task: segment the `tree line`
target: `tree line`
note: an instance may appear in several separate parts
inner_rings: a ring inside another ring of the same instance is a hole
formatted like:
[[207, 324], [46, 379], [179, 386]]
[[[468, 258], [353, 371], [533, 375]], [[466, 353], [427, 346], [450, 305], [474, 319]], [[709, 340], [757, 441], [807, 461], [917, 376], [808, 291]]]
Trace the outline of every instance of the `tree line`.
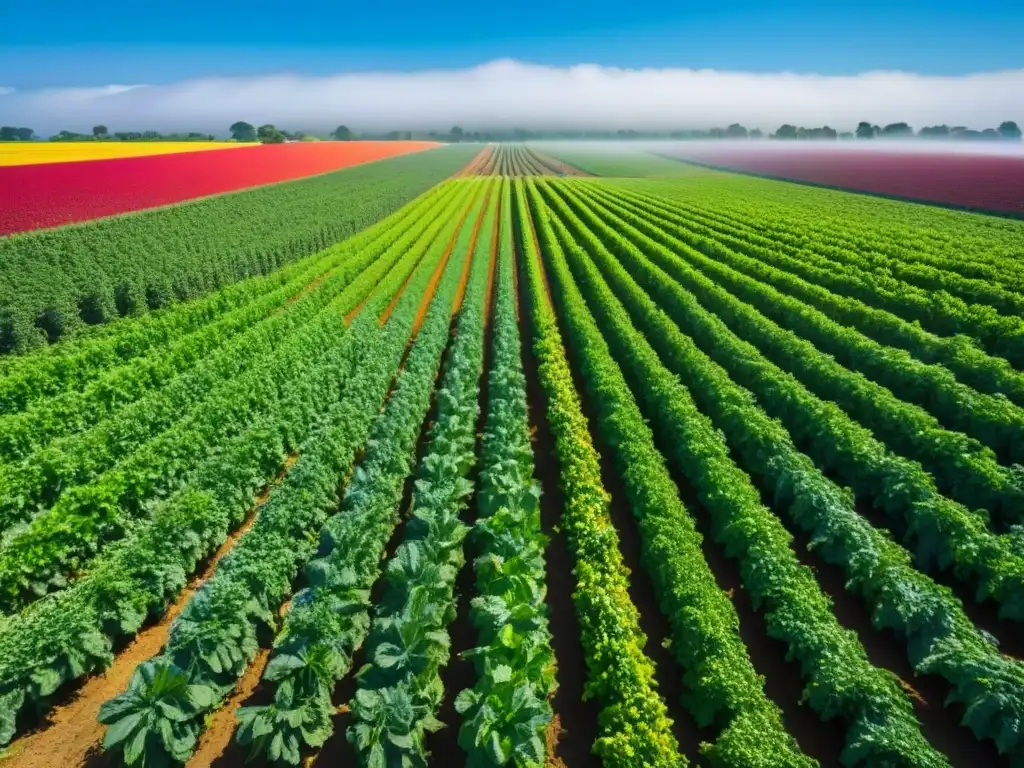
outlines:
[[[915, 138], [925, 139], [1021, 141], [1022, 131], [1015, 121], [1004, 121], [996, 128], [976, 130], [961, 126], [928, 126], [916, 131], [907, 123], [901, 122], [881, 126], [862, 120], [854, 131], [840, 132], [828, 126], [808, 128], [785, 124], [766, 136], [759, 128], [748, 129], [737, 122], [725, 128], [712, 128], [707, 130], [641, 131], [622, 129], [615, 131], [557, 130], [539, 131], [517, 128], [505, 130], [467, 131], [456, 125], [447, 132], [395, 131], [357, 134], [342, 124], [326, 135], [299, 131], [291, 132], [269, 124], [257, 126], [240, 120], [229, 127], [230, 140], [241, 142], [280, 143], [291, 141], [314, 141], [323, 138], [341, 141], [361, 139], [392, 140], [426, 139], [449, 142], [470, 142], [519, 141], [553, 139], [625, 140], [646, 139], [751, 139], [804, 140], [894, 139]], [[88, 135], [64, 130], [50, 137], [51, 141], [217, 141], [215, 134], [195, 132], [162, 134], [156, 131], [132, 132], [111, 131], [104, 125], [96, 125]], [[28, 127], [0, 126], [0, 141], [28, 141], [36, 138], [35, 132]]]

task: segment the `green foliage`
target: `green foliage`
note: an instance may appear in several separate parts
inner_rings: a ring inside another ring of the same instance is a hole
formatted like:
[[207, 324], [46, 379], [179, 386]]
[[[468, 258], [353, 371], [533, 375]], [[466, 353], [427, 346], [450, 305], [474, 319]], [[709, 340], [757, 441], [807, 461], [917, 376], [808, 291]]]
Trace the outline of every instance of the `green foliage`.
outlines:
[[671, 731], [665, 705], [657, 691], [653, 664], [643, 651], [646, 639], [639, 627], [638, 611], [629, 598], [626, 572], [608, 510], [609, 498], [601, 483], [599, 458], [591, 440], [564, 351], [553, 308], [549, 301], [520, 180], [516, 182], [516, 214], [519, 222], [523, 252], [523, 282], [529, 295], [533, 349], [547, 402], [547, 418], [551, 424], [566, 501], [562, 522], [575, 563], [576, 590], [573, 595], [589, 677], [585, 696], [597, 698], [603, 706], [599, 721], [601, 735], [593, 748], [607, 766], [629, 768], [688, 765]]
[[[1018, 756], [1022, 747], [1016, 735], [1024, 708], [1020, 693], [1024, 679], [1024, 664], [1005, 656], [971, 624], [954, 594], [912, 568], [910, 555], [881, 531], [875, 529], [854, 509], [852, 496], [826, 479], [794, 445], [785, 428], [762, 411], [751, 393], [732, 381], [641, 289], [638, 281], [660, 296], [654, 286], [673, 284], [652, 266], [639, 260], [625, 237], [635, 233], [621, 220], [613, 236], [596, 200], [584, 194], [582, 218], [595, 234], [589, 234], [577, 221], [566, 220], [587, 241], [589, 253], [667, 369], [679, 375], [704, 412], [722, 429], [730, 447], [751, 475], [761, 478], [762, 489], [774, 501], [773, 505], [809, 534], [813, 546], [826, 561], [843, 567], [849, 579], [848, 588], [860, 594], [870, 608], [876, 627], [892, 629], [906, 641], [908, 658], [919, 673], [942, 675], [952, 686], [951, 700], [962, 702], [967, 707], [965, 722], [979, 738], [991, 738], [1002, 750]], [[708, 420], [687, 403], [689, 396], [679, 389], [671, 407], [686, 408], [688, 425]], [[646, 367], [646, 377], [638, 378], [638, 388], [652, 387], [667, 375], [658, 365]], [[743, 480], [702, 474], [697, 479], [726, 488], [737, 488]], [[673, 446], [684, 445], [678, 434], [668, 429], [666, 440]], [[647, 345], [634, 330], [629, 345], [639, 350]], [[567, 200], [581, 200], [565, 185], [556, 189]], [[687, 317], [686, 330], [699, 331], [696, 314]], [[659, 412], [658, 424], [670, 424], [671, 410]], [[596, 286], [602, 283], [592, 268], [582, 269]], [[716, 341], [716, 349], [727, 342], [721, 335]], [[663, 305], [674, 309], [680, 304], [668, 301]], [[713, 442], [713, 433], [707, 429], [705, 439]], [[600, 245], [591, 238], [600, 233]]]
[[[155, 393], [94, 430], [69, 438], [70, 450], [62, 454], [52, 445], [43, 454], [43, 462], [26, 464], [35, 472], [16, 471], [7, 475], [15, 491], [6, 495], [23, 515], [32, 509], [32, 502], [55, 496], [65, 483], [71, 486], [46, 513], [39, 515], [0, 548], [0, 606], [15, 606], [63, 585], [65, 574], [77, 568], [107, 542], [121, 537], [134, 520], [146, 514], [152, 503], [183, 484], [201, 461], [250, 420], [268, 412], [286, 396], [292, 381], [337, 338], [337, 317], [353, 310], [372, 287], [404, 254], [404, 248], [427, 229], [428, 219], [421, 219], [393, 243], [385, 239], [378, 250], [362, 251], [352, 265], [364, 270], [335, 270], [328, 278], [245, 335], [237, 343], [203, 365], [216, 370], [222, 356], [234, 361], [234, 367], [213, 377], [211, 390], [199, 389], [202, 379], [190, 374], [175, 391]], [[205, 396], [194, 410], [183, 415], [173, 397], [177, 390], [193, 397]], [[298, 329], [301, 339], [283, 349], [273, 350], [273, 342]], [[128, 458], [107, 469], [114, 461], [127, 452]]]
[[251, 275], [265, 274], [335, 243], [379, 220], [462, 167], [472, 155], [472, 149], [444, 148], [365, 164], [322, 176], [267, 186], [83, 224], [0, 238], [0, 354], [44, 345], [49, 334], [63, 338], [82, 332], [90, 323], [103, 322], [200, 297]]
[[[644, 355], [644, 341], [626, 325], [620, 311], [615, 332], [602, 335], [567, 267], [566, 252], [576, 264], [583, 255], [563, 224], [543, 202], [531, 182], [531, 202], [556, 301], [587, 392], [595, 406], [597, 427], [610, 449], [638, 524], [645, 567], [651, 575], [660, 605], [672, 624], [672, 646], [684, 671], [688, 690], [684, 702], [699, 725], [720, 727], [729, 743], [743, 742], [752, 748], [743, 755], [731, 755], [741, 766], [772, 760], [779, 766], [814, 766], [816, 762], [801, 755], [795, 742], [784, 729], [780, 710], [767, 697], [739, 636], [739, 619], [726, 594], [720, 589], [701, 552], [702, 537], [680, 499], [664, 459], [655, 446], [654, 437], [609, 349], [629, 355], [631, 380], [652, 386], [663, 398], [671, 394], [672, 378], [663, 372], [653, 352]], [[743, 475], [725, 459], [715, 466], [711, 445], [694, 445], [692, 435], [675, 433], [671, 445], [688, 452], [684, 464], [688, 475], [699, 467], [701, 479], [714, 487], [709, 496], [720, 504]], [[605, 295], [590, 303], [603, 321], [614, 312]], [[712, 764], [726, 764], [712, 744], [704, 750]], [[656, 415], [662, 420], [678, 415], [661, 411]], [[755, 584], [744, 583], [754, 596], [758, 594]], [[866, 666], [863, 650], [855, 660]], [[760, 566], [743, 568], [760, 574]]]
[[547, 539], [542, 533], [539, 509], [540, 487], [533, 477], [533, 458], [527, 419], [526, 381], [523, 372], [515, 306], [511, 182], [502, 183], [500, 234], [493, 316], [493, 360], [489, 375], [487, 419], [483, 436], [478, 498], [479, 518], [473, 530], [477, 595], [471, 603], [471, 620], [478, 632], [479, 645], [463, 655], [474, 660], [479, 682], [458, 694], [455, 707], [463, 719], [458, 742], [468, 755], [467, 764], [476, 768], [507, 765], [538, 766], [546, 760], [542, 734], [553, 718], [548, 698], [554, 690], [554, 663], [544, 599], [546, 574], [543, 554]]
[[[36, 710], [45, 710], [50, 696], [65, 683], [105, 667], [111, 660], [110, 649], [114, 639], [135, 634], [149, 615], [158, 615], [185, 585], [200, 561], [220, 546], [229, 531], [237, 527], [259, 489], [279, 471], [283, 459], [323, 417], [351, 415], [344, 405], [334, 405], [343, 394], [337, 383], [349, 377], [361, 345], [353, 343], [358, 336], [354, 331], [338, 336], [335, 318], [332, 324], [333, 351], [312, 363], [309, 357], [309, 339], [298, 333], [277, 350], [283, 358], [296, 349], [305, 361], [305, 371], [289, 381], [286, 397], [269, 416], [255, 419], [243, 433], [223, 444], [217, 454], [206, 461], [189, 482], [188, 488], [156, 507], [151, 521], [142, 521], [122, 543], [110, 547], [94, 564], [88, 576], [52, 598], [35, 603], [0, 626], [0, 699], [7, 702], [2, 721], [7, 739], [14, 733], [14, 720], [19, 710], [29, 702]], [[352, 284], [352, 305], [381, 283], [380, 290], [366, 311], [371, 316], [408, 275], [420, 254], [401, 238]], [[413, 238], [421, 236], [429, 220], [404, 222]], [[370, 263], [379, 253], [371, 249], [365, 256]]]
[[[859, 495], [871, 500], [877, 508], [902, 520], [908, 542], [913, 544], [919, 565], [923, 570], [956, 567], [956, 577], [972, 582], [980, 599], [991, 597], [1000, 603], [1002, 615], [1019, 619], [1024, 616], [1024, 560], [1012, 535], [995, 535], [989, 528], [985, 510], [971, 510], [939, 494], [934, 479], [917, 463], [890, 452], [884, 444], [832, 402], [817, 397], [787, 373], [765, 358], [755, 346], [735, 334], [730, 327], [747, 329], [756, 340], [774, 332], [769, 323], [675, 253], [645, 234], [656, 226], [634, 215], [621, 216], [597, 202], [607, 232], [610, 226], [621, 227], [607, 242], [617, 256], [637, 262], [636, 247], [642, 244], [646, 258], [636, 278], [667, 310], [735, 380], [757, 394], [768, 413], [782, 419], [796, 441], [809, 444], [813, 456], [838, 474]], [[708, 311], [716, 308], [727, 321]], [[629, 232], [628, 240], [617, 232]]]
[[716, 308], [732, 329], [756, 346], [769, 359], [796, 376], [812, 393], [834, 402], [899, 453], [917, 461], [931, 471], [943, 492], [971, 508], [984, 507], [998, 518], [1011, 523], [1024, 522], [1024, 475], [1000, 466], [997, 455], [978, 440], [943, 427], [938, 420], [921, 407], [902, 401], [894, 393], [909, 391], [943, 418], [992, 443], [1008, 459], [1024, 461], [1024, 447], [1016, 437], [1024, 432], [1024, 411], [1003, 398], [982, 396], [959, 384], [946, 369], [918, 364], [909, 354], [890, 350], [758, 280], [731, 268], [728, 261], [741, 260], [756, 269], [760, 262], [730, 253], [727, 249], [701, 238], [709, 257], [672, 236], [674, 225], [657, 210], [654, 222], [644, 215], [642, 206], [625, 206], [605, 197], [601, 202], [616, 213], [641, 215], [638, 227], [657, 242], [670, 248], [683, 262], [714, 280], [713, 295], [696, 286], [692, 289], [706, 306]]
[[[398, 509], [405, 481], [415, 457], [415, 448], [448, 335], [451, 306], [463, 264], [454, 256], [448, 263], [419, 332], [381, 416], [375, 422], [364, 454], [350, 481], [338, 512], [324, 521], [314, 559], [305, 567], [309, 587], [296, 595], [273, 652], [265, 678], [273, 684], [275, 695], [273, 705], [240, 709], [239, 742], [272, 759], [297, 764], [302, 747], [317, 747], [334, 731], [329, 718], [334, 709], [330, 699], [336, 681], [349, 670], [353, 652], [363, 644], [370, 626], [368, 593], [380, 572], [380, 557], [398, 521]], [[387, 327], [393, 328], [389, 351], [397, 366], [432, 270], [422, 269], [404, 290]], [[475, 196], [473, 187], [460, 186], [447, 213], [434, 220], [423, 265], [436, 266], [458, 226], [461, 212], [468, 208]], [[390, 636], [395, 648], [422, 648], [426, 638], [415, 634], [415, 624], [409, 624], [408, 631]], [[399, 566], [389, 567], [389, 575], [416, 571], [418, 553], [410, 552]], [[399, 650], [389, 656], [386, 648], [383, 657], [397, 665], [417, 662]], [[298, 712], [318, 727], [309, 730], [291, 713]], [[464, 240], [454, 253], [463, 255], [467, 248]], [[380, 727], [392, 722], [385, 717]]]

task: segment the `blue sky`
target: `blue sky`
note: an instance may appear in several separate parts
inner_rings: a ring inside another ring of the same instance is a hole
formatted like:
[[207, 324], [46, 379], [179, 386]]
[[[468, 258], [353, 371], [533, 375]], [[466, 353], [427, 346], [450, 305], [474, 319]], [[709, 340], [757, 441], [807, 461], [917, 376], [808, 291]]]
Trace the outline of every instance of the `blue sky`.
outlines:
[[160, 84], [207, 76], [245, 76], [287, 71], [315, 76], [364, 70], [412, 70], [467, 67], [503, 57], [556, 66], [589, 63], [621, 67], [682, 67], [754, 72], [789, 71], [835, 75], [883, 69], [942, 75], [1024, 68], [1024, 4], [996, 0], [968, 8], [964, 2], [881, 2], [873, 0], [829, 4], [799, 0], [778, 6], [764, 2], [694, 3], [645, 0], [576, 2], [528, 0], [514, 5], [491, 2], [410, 3], [385, 0], [352, 3], [305, 0], [295, 3], [98, 4], [52, 0], [45, 2], [9, 2], [0, 13], [0, 85], [28, 89], [130, 82]]

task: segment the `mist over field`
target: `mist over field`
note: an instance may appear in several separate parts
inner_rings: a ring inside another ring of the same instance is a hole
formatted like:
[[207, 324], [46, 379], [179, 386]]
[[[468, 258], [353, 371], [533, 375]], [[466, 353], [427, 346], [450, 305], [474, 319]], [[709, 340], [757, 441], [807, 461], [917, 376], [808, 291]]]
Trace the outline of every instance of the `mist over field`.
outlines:
[[60, 130], [87, 131], [98, 122], [123, 130], [197, 130], [223, 134], [236, 119], [306, 130], [328, 130], [342, 122], [356, 130], [447, 130], [455, 123], [468, 130], [499, 128], [633, 130], [705, 129], [737, 122], [769, 133], [782, 124], [823, 125], [850, 131], [862, 119], [878, 125], [903, 121], [915, 126], [938, 124], [990, 127], [1024, 114], [1024, 69], [953, 76], [934, 76], [903, 72], [869, 72], [848, 76], [826, 76], [809, 73], [761, 73], [669, 68], [622, 69], [585, 64], [560, 68], [505, 59], [466, 69], [351, 73], [321, 78], [287, 73], [268, 76], [196, 79], [168, 85], [114, 84], [102, 87], [19, 90], [0, 87], [0, 119], [47, 133]]

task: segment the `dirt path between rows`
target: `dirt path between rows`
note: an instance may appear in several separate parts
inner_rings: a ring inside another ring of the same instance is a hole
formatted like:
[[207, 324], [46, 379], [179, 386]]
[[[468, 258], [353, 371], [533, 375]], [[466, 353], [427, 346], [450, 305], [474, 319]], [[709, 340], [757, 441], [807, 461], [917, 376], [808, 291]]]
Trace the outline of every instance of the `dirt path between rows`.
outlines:
[[202, 583], [213, 575], [219, 562], [252, 525], [259, 510], [269, 497], [271, 489], [280, 482], [297, 459], [294, 453], [286, 459], [283, 469], [255, 500], [242, 526], [232, 534], [209, 559], [201, 573], [189, 583], [159, 622], [143, 629], [102, 674], [89, 678], [68, 702], [55, 708], [40, 729], [27, 734], [12, 744], [8, 757], [3, 760], [3, 768], [38, 768], [48, 766], [63, 768], [104, 763], [100, 746], [106, 729], [96, 719], [104, 702], [125, 690], [138, 664], [159, 653], [167, 640], [170, 625]]

